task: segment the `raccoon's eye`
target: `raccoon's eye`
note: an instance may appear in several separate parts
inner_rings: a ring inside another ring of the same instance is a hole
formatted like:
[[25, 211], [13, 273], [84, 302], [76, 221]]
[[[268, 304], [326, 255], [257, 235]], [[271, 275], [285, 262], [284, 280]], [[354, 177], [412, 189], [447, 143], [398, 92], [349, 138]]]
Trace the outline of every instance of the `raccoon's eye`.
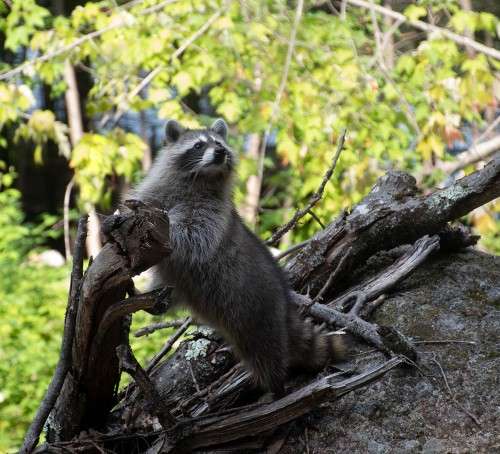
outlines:
[[196, 150], [198, 150], [198, 151], [202, 149], [203, 145], [201, 142], [197, 142], [197, 144], [196, 142], [193, 148]]

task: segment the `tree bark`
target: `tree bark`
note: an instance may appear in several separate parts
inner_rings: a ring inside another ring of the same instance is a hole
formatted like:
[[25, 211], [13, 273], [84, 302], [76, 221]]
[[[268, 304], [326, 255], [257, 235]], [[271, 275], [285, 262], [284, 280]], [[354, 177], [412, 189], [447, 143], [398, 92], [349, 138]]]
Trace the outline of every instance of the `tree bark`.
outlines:
[[425, 197], [418, 196], [414, 178], [402, 172], [390, 172], [380, 178], [369, 194], [347, 215], [343, 214], [311, 239], [308, 245], [289, 261], [286, 267], [294, 288], [301, 292], [308, 291], [313, 295], [319, 292], [331, 272], [345, 255], [344, 267], [332, 287], [336, 293], [346, 288], [353, 270], [364, 264], [369, 257], [380, 250], [387, 250], [402, 244], [412, 243], [422, 236], [438, 233], [450, 222], [457, 219], [478, 207], [500, 196], [500, 156], [497, 156], [481, 170], [465, 177], [445, 189], [439, 190]]
[[130, 288], [131, 277], [151, 267], [169, 253], [168, 234], [168, 218], [165, 212], [158, 210], [148, 210], [140, 207], [136, 211], [110, 218], [109, 225], [105, 226], [109, 236], [109, 240], [85, 273], [81, 286], [76, 322], [76, 329], [72, 347], [72, 365], [55, 406], [49, 426], [49, 440], [69, 440], [82, 430], [102, 427], [113, 404], [120, 373], [115, 350], [121, 342], [121, 318], [116, 319], [108, 328], [105, 333], [100, 334], [98, 329], [108, 310], [114, 304], [124, 299], [126, 291]]

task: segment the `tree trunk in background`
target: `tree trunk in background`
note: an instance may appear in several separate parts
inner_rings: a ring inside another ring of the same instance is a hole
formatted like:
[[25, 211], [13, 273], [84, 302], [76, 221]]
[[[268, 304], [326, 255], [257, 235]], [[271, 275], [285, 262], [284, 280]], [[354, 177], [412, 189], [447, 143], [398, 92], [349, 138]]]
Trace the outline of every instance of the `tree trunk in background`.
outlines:
[[[78, 88], [74, 69], [69, 60], [65, 60], [64, 77], [67, 87], [65, 97], [71, 142], [73, 147], [79, 142], [83, 135], [83, 125], [81, 111]], [[102, 247], [100, 237], [100, 223], [94, 206], [93, 205], [88, 208], [89, 215], [88, 222], [88, 233], [86, 245], [88, 256], [96, 257]]]
[[[472, 5], [471, 0], [460, 0], [460, 5], [462, 9], [466, 12], [471, 12], [472, 10]], [[467, 28], [464, 31], [464, 35], [469, 38], [474, 40], [474, 35], [473, 31]], [[466, 46], [466, 50], [469, 57], [471, 58], [475, 56], [476, 55], [475, 50], [468, 46]]]
[[[261, 179], [257, 173], [248, 178], [246, 186], [246, 198], [243, 206], [241, 212], [242, 217], [250, 228], [254, 229], [256, 225], [258, 216], [259, 203], [261, 187]], [[260, 135], [255, 133], [249, 136], [249, 146], [248, 155], [255, 163], [258, 168], [260, 157]]]
[[[395, 56], [394, 51], [394, 45], [393, 34], [388, 36], [386, 40], [384, 35], [384, 43], [385, 45], [383, 51], [383, 56], [386, 66], [388, 70], [392, 70], [394, 66], [394, 60]], [[385, 33], [389, 31], [393, 23], [392, 19], [385, 15], [383, 19], [384, 23]], [[392, 9], [392, 0], [387, 0], [384, 2], [384, 6], [389, 9]]]
[[67, 89], [65, 93], [65, 97], [70, 137], [73, 147], [77, 144], [83, 135], [83, 127], [80, 107], [79, 94], [74, 70], [69, 60], [66, 60], [64, 70], [64, 78], [67, 85]]

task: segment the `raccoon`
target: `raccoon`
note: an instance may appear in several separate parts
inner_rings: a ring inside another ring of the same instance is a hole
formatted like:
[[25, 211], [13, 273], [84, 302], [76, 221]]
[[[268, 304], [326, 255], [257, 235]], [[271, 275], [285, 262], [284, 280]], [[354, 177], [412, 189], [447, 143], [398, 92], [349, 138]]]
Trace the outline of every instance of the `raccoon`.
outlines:
[[283, 394], [285, 381], [291, 368], [321, 369], [329, 360], [342, 355], [342, 347], [337, 337], [331, 337], [323, 333], [309, 321], [302, 319], [291, 301], [291, 291], [283, 273], [266, 247], [244, 224], [236, 211], [232, 198], [237, 155], [226, 143], [228, 128], [224, 120], [218, 118], [209, 129], [189, 130], [172, 120], [167, 121], [165, 147], [142, 182], [127, 196], [167, 210], [170, 221], [171, 254], [154, 267], [154, 288], [169, 285], [174, 285], [173, 300], [189, 307], [194, 317], [217, 330], [233, 348], [236, 354], [251, 371], [258, 384], [277, 394]]

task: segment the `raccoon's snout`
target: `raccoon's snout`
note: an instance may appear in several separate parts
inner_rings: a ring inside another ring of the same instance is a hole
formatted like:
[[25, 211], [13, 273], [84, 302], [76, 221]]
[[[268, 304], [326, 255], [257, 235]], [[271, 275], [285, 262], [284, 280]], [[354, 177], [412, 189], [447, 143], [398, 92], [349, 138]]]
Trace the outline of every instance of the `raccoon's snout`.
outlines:
[[213, 158], [212, 163], [215, 164], [222, 164], [226, 161], [227, 157], [227, 153], [225, 148], [221, 147], [219, 147], [215, 149]]

